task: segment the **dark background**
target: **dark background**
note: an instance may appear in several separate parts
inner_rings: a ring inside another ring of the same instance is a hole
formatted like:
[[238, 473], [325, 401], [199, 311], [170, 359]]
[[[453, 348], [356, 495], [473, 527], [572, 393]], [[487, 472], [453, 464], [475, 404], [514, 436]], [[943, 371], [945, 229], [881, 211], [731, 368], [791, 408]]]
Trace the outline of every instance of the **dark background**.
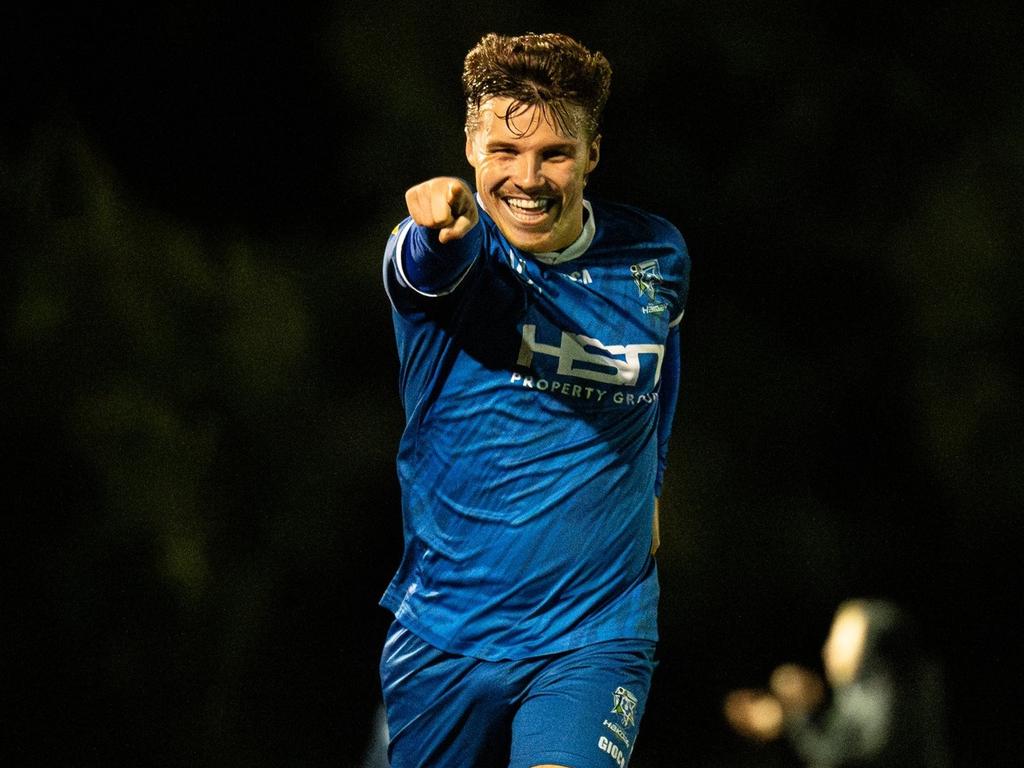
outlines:
[[906, 5], [886, 3], [589, 3], [568, 11], [550, 3], [314, 3], [292, 8], [213, 2], [9, 11], [2, 49], [0, 160], [3, 324], [2, 407], [6, 505], [3, 676], [10, 711], [0, 725], [12, 765], [304, 766], [357, 765], [379, 695], [376, 666], [388, 616], [375, 605], [401, 555], [401, 530], [393, 458], [402, 425], [389, 308], [378, 277], [385, 238], [404, 213], [403, 190], [435, 174], [470, 174], [462, 153], [461, 57], [484, 32], [566, 31], [607, 55], [616, 71], [593, 194], [634, 203], [671, 219], [686, 236], [693, 258], [692, 289], [683, 331], [683, 383], [663, 504], [661, 658], [635, 766], [795, 766], [785, 746], [753, 747], [727, 731], [720, 700], [731, 687], [761, 684], [778, 661], [815, 664], [835, 605], [849, 595], [888, 595], [914, 608], [947, 670], [951, 743], [958, 766], [1016, 766], [1023, 745], [1019, 700], [1019, 510], [1022, 502], [1021, 183], [1024, 172], [1021, 25], [1015, 3]]

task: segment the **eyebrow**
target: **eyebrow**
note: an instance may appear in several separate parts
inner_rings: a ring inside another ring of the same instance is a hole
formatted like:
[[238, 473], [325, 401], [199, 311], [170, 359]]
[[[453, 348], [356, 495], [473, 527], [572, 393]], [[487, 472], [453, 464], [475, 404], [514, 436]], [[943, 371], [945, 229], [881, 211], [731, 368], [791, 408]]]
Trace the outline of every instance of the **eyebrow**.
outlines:
[[[559, 151], [570, 155], [575, 153], [576, 149], [575, 143], [571, 142], [559, 142], [539, 147], [539, 150], [543, 152]], [[514, 142], [512, 142], [498, 139], [489, 141], [485, 145], [485, 149], [491, 151], [505, 149], [513, 149], [517, 150], [521, 147]]]

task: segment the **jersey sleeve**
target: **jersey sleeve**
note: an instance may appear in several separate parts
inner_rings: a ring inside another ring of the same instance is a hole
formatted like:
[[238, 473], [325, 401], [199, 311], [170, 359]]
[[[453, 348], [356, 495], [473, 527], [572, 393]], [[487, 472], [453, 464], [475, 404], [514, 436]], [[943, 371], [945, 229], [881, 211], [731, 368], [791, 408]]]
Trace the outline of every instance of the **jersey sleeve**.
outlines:
[[480, 254], [483, 238], [482, 225], [478, 222], [463, 238], [446, 243], [440, 243], [436, 231], [416, 225], [411, 218], [406, 218], [393, 230], [385, 248], [384, 265], [384, 285], [392, 304], [398, 309], [418, 296], [428, 299], [446, 295], [455, 290]]
[[667, 467], [670, 437], [677, 402], [681, 367], [680, 354], [680, 336], [679, 325], [674, 325], [669, 331], [662, 370], [659, 401], [658, 442], [658, 458], [655, 485], [655, 496], [660, 498], [665, 472]]
[[690, 257], [686, 243], [679, 231], [672, 226], [670, 241], [677, 252], [677, 259], [673, 269], [673, 276], [677, 298], [677, 303], [670, 323], [670, 327], [676, 328], [682, 320], [688, 296], [690, 275]]
[[659, 400], [658, 443], [658, 459], [655, 486], [655, 495], [660, 497], [665, 473], [668, 462], [669, 444], [678, 397], [681, 368], [680, 339], [680, 324], [684, 315], [689, 290], [690, 260], [687, 246], [680, 232], [672, 225], [666, 222], [668, 229], [666, 240], [676, 254], [671, 264], [669, 277], [675, 297], [666, 345]]

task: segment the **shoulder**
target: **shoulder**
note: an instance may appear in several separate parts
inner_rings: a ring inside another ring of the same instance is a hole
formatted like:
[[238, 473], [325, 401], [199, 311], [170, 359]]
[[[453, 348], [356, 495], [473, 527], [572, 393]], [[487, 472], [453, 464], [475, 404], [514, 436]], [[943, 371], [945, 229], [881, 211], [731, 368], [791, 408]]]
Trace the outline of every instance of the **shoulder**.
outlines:
[[671, 248], [686, 256], [687, 250], [685, 241], [679, 229], [666, 218], [631, 205], [598, 199], [588, 200], [594, 212], [597, 226], [603, 236], [613, 241], [619, 241]]

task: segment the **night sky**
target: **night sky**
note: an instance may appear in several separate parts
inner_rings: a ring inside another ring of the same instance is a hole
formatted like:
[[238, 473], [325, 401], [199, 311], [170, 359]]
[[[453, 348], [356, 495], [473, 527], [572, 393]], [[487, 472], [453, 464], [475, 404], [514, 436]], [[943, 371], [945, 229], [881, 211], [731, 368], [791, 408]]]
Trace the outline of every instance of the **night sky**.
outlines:
[[835, 605], [850, 595], [889, 596], [914, 609], [947, 673], [951, 743], [957, 766], [1016, 766], [1021, 748], [1017, 633], [1022, 489], [1021, 183], [1024, 172], [1021, 19], [1015, 4], [749, 3], [589, 3], [570, 12], [553, 3], [305, 4], [301, 9], [208, 3], [13, 11], [2, 50], [4, 122], [0, 125], [0, 226], [5, 239], [3, 417], [10, 500], [5, 678], [18, 706], [2, 728], [15, 765], [357, 765], [379, 695], [376, 667], [388, 616], [376, 603], [402, 554], [394, 455], [402, 426], [389, 307], [380, 282], [380, 258], [409, 186], [434, 175], [471, 175], [463, 154], [460, 76], [463, 55], [485, 32], [566, 31], [607, 56], [615, 72], [591, 194], [641, 206], [676, 223], [692, 255], [691, 295], [682, 329], [682, 385], [662, 506], [660, 663], [634, 766], [797, 766], [786, 746], [752, 747], [727, 730], [719, 706], [730, 688], [761, 684], [782, 660], [815, 666]]

